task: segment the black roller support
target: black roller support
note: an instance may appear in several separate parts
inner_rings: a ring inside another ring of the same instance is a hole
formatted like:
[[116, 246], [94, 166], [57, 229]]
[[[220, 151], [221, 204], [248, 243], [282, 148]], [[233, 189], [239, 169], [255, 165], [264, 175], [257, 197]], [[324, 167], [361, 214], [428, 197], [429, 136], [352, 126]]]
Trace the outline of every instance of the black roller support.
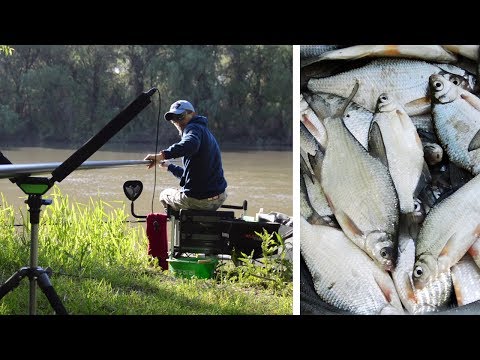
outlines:
[[60, 182], [98, 150], [119, 131], [151, 102], [150, 97], [157, 91], [156, 87], [139, 95], [136, 99], [115, 117], [96, 134], [52, 172], [51, 182], [54, 183], [56, 181]]
[[2, 153], [1, 151], [0, 154], [0, 164], [4, 165], [7, 164], [12, 164]]

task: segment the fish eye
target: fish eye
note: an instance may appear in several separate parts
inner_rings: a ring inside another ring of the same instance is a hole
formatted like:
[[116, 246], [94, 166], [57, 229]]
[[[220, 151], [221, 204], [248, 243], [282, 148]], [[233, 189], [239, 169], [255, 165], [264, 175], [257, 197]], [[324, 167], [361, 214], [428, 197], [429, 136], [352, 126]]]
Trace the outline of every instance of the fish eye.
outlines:
[[443, 86], [442, 82], [438, 81], [436, 81], [433, 83], [433, 87], [434, 86], [436, 90], [442, 90], [443, 88]]
[[419, 266], [417, 266], [414, 270], [414, 276], [417, 278], [421, 277], [423, 274], [423, 269]]
[[456, 77], [454, 77], [450, 80], [453, 84], [458, 85], [460, 84], [460, 80]]
[[380, 254], [382, 258], [387, 258], [389, 254], [388, 248], [383, 248], [380, 250]]
[[414, 205], [414, 211], [420, 211], [421, 209], [421, 205], [417, 202], [415, 202]]
[[388, 101], [388, 97], [385, 95], [381, 95], [380, 98], [381, 102], [385, 102]]

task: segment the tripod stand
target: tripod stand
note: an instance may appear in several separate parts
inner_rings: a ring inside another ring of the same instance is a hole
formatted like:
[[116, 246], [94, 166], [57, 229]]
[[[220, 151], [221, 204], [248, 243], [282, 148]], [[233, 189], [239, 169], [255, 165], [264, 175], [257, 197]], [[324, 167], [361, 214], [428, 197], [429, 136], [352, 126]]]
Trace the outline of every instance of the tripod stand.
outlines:
[[32, 173], [27, 170], [22, 175], [9, 179], [18, 185], [28, 197], [26, 202], [29, 206], [31, 230], [30, 259], [30, 267], [23, 267], [8, 279], [0, 288], [0, 300], [8, 293], [18, 287], [24, 276], [30, 278], [29, 315], [36, 315], [36, 286], [37, 282], [56, 314], [63, 315], [68, 314], [50, 281], [49, 277], [51, 270], [38, 267], [38, 231], [41, 205], [50, 205], [52, 201], [41, 198], [56, 182], [60, 182], [83, 163], [150, 103], [150, 97], [158, 90], [154, 88], [141, 94], [131, 103], [108, 123], [95, 135], [67, 159], [53, 170], [51, 178], [35, 177], [28, 177]]
[[50, 268], [44, 269], [38, 266], [38, 231], [41, 205], [51, 205], [51, 200], [42, 199], [42, 196], [38, 194], [28, 194], [28, 200], [25, 200], [29, 207], [31, 230], [30, 259], [30, 267], [23, 267], [9, 278], [0, 288], [0, 299], [20, 285], [20, 281], [27, 276], [30, 281], [29, 314], [36, 315], [36, 282], [44, 294], [57, 315], [67, 315], [68, 313], [57, 294], [50, 281], [49, 276], [51, 273]]

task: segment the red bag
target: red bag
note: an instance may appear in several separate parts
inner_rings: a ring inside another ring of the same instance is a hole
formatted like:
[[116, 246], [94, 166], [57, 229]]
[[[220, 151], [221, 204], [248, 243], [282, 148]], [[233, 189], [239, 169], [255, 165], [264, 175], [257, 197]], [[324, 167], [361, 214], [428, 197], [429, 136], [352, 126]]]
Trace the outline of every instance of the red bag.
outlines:
[[168, 268], [167, 260], [168, 254], [167, 223], [167, 215], [162, 213], [151, 213], [147, 215], [147, 226], [146, 231], [149, 243], [148, 244], [148, 255], [158, 258], [160, 266], [165, 270], [169, 269]]

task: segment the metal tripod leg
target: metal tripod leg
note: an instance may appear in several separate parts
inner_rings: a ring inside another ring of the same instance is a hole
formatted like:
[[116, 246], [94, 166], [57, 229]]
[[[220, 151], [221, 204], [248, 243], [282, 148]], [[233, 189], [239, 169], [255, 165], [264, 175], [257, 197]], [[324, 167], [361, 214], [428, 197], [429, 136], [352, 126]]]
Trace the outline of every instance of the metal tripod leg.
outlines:
[[0, 288], [0, 300], [9, 292], [16, 288], [24, 277], [28, 277], [30, 281], [29, 306], [29, 315], [36, 315], [36, 287], [37, 281], [39, 286], [47, 298], [50, 304], [57, 314], [66, 315], [68, 314], [52, 285], [48, 275], [50, 270], [45, 270], [38, 266], [38, 237], [39, 217], [41, 205], [47, 205], [51, 203], [51, 200], [42, 200], [41, 195], [34, 194], [30, 194], [26, 202], [29, 206], [31, 229], [30, 260], [30, 267], [23, 267], [8, 279]]
[[7, 294], [11, 291], [12, 291], [17, 287], [19, 286], [20, 282], [24, 277], [29, 276], [30, 268], [26, 267], [22, 267], [22, 268], [10, 277], [4, 284], [0, 286], [0, 299], [1, 299]]
[[33, 270], [33, 276], [36, 277], [38, 285], [43, 292], [47, 298], [50, 304], [55, 311], [56, 314], [61, 315], [68, 315], [68, 313], [61, 301], [53, 286], [50, 281], [48, 274], [48, 271], [40, 267]]
[[[51, 283], [48, 275], [49, 271], [39, 267], [33, 268], [23, 267], [10, 277], [0, 288], [0, 300], [7, 294], [19, 286], [21, 280], [27, 276], [30, 280], [30, 288], [32, 284], [38, 283], [38, 285], [45, 295], [56, 314], [63, 315], [69, 315], [57, 294]], [[30, 312], [34, 314], [36, 313], [36, 306], [34, 309], [30, 308]], [[29, 301], [32, 301], [31, 297]]]

